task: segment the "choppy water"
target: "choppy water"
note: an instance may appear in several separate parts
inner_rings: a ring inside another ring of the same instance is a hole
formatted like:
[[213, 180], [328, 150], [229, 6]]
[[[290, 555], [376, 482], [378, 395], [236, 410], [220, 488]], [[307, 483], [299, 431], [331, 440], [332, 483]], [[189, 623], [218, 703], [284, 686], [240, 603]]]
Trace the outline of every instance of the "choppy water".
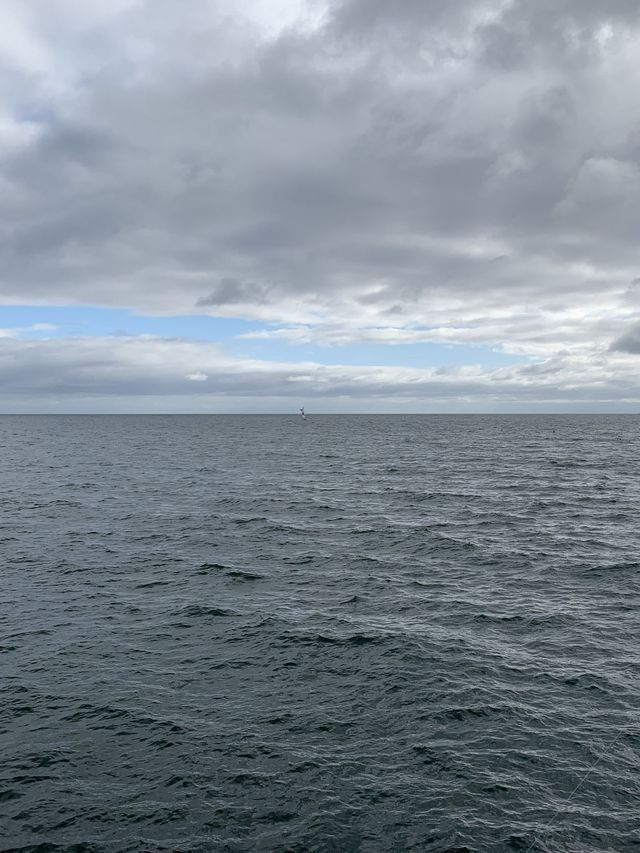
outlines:
[[640, 658], [640, 417], [399, 416], [237, 417], [156, 417], [0, 417], [0, 578], [0, 849], [28, 851], [367, 851], [628, 851], [640, 849]]

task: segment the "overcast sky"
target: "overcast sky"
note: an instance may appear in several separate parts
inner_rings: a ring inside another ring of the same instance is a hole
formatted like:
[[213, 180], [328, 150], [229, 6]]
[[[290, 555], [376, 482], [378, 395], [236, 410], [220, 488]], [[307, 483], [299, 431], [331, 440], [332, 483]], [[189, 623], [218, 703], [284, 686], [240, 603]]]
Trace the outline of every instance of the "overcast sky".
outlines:
[[640, 407], [640, 4], [635, 0], [171, 0], [1, 0], [0, 22], [0, 411], [227, 411], [427, 411], [637, 411]]

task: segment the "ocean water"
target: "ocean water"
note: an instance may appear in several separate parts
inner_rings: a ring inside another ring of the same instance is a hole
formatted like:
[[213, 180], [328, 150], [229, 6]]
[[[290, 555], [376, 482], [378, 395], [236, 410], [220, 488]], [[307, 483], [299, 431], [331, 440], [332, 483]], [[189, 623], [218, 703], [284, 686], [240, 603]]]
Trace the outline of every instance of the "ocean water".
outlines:
[[295, 417], [0, 417], [0, 851], [265, 851], [361, 853], [536, 851], [632, 851], [640, 849], [640, 416], [317, 416]]

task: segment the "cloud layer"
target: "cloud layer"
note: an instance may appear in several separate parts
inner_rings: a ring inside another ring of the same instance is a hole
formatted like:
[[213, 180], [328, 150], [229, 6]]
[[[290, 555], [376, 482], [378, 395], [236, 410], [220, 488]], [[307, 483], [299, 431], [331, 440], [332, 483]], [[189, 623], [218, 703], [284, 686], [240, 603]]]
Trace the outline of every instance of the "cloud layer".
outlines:
[[0, 412], [39, 411], [186, 411], [271, 410], [275, 400], [280, 410], [296, 412], [299, 400], [312, 400], [314, 412], [364, 408], [383, 411], [482, 411], [627, 409], [640, 394], [640, 386], [634, 357], [621, 353], [593, 360], [569, 353], [541, 363], [511, 366], [488, 370], [476, 365], [433, 368], [386, 366], [325, 365], [315, 362], [272, 362], [232, 357], [217, 345], [143, 336], [112, 338], [83, 338], [39, 341], [0, 337], [0, 385], [3, 389]]
[[[459, 0], [348, 0], [229, 4], [207, 0], [92, 0], [81, 5], [71, 0], [6, 0], [0, 12], [0, 300], [6, 303], [83, 304], [129, 307], [146, 313], [203, 313], [256, 320], [256, 335], [290, 341], [395, 343], [419, 340], [489, 346], [533, 357], [551, 377], [555, 364], [589, 377], [599, 372], [612, 399], [634, 393], [626, 368], [638, 351], [640, 178], [640, 120], [634, 94], [640, 83], [640, 7], [629, 0]], [[182, 376], [208, 376], [184, 383], [191, 392], [217, 375], [207, 364], [185, 364]], [[502, 387], [518, 384], [526, 401], [533, 386], [521, 368]], [[405, 394], [402, 377], [385, 380], [385, 393]], [[137, 393], [122, 374], [118, 393]], [[67, 352], [89, 357], [77, 342]], [[158, 357], [158, 343], [139, 342]], [[345, 394], [358, 395], [352, 376]]]

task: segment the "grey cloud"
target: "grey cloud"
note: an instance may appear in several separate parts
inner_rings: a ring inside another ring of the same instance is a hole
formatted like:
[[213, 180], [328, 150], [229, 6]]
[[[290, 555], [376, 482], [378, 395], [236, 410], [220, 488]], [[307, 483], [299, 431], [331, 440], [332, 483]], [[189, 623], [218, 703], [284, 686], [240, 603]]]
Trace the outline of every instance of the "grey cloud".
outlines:
[[243, 283], [234, 278], [224, 277], [210, 294], [197, 300], [196, 305], [202, 307], [240, 304], [246, 301], [258, 303], [264, 303], [268, 295], [267, 289], [263, 287], [249, 283]]
[[604, 3], [593, 0], [540, 0], [534, 3], [524, 0], [502, 3], [497, 0], [460, 0], [454, 3], [443, 0], [403, 0], [397, 3], [390, 3], [383, 0], [346, 0], [334, 3], [332, 28], [337, 34], [363, 44], [365, 40], [376, 40], [378, 48], [385, 53], [390, 49], [399, 51], [418, 48], [422, 57], [435, 55], [459, 57], [476, 56], [480, 62], [502, 71], [512, 71], [539, 62], [578, 64], [596, 56], [598, 51], [597, 37], [602, 26], [609, 23], [615, 26], [636, 24], [640, 16], [637, 4], [631, 0], [614, 0]]
[[501, 71], [513, 70], [524, 63], [528, 57], [529, 51], [529, 43], [524, 32], [511, 30], [504, 26], [496, 24], [489, 24], [478, 28], [477, 36], [479, 56], [490, 66], [494, 66]]
[[610, 349], [614, 351], [624, 352], [632, 354], [640, 354], [640, 323], [637, 323], [622, 335], [615, 339], [611, 344]]
[[524, 0], [517, 0], [505, 6], [503, 14], [492, 23], [480, 26], [478, 30], [478, 46], [483, 60], [507, 70], [512, 70], [545, 59], [557, 64], [577, 65], [597, 59], [599, 54], [598, 37], [603, 26], [631, 26], [636, 24], [640, 18], [639, 6], [632, 0], [615, 0], [605, 3], [594, 0], [541, 0], [532, 4]]
[[412, 41], [417, 37], [424, 37], [425, 31], [436, 33], [448, 30], [452, 27], [464, 25], [469, 13], [482, 7], [478, 0], [459, 0], [453, 3], [448, 0], [403, 0], [397, 3], [391, 3], [384, 0], [344, 0], [344, 2], [334, 2], [330, 28], [336, 35], [370, 39], [375, 34], [387, 41], [390, 34], [400, 35], [406, 40]]

